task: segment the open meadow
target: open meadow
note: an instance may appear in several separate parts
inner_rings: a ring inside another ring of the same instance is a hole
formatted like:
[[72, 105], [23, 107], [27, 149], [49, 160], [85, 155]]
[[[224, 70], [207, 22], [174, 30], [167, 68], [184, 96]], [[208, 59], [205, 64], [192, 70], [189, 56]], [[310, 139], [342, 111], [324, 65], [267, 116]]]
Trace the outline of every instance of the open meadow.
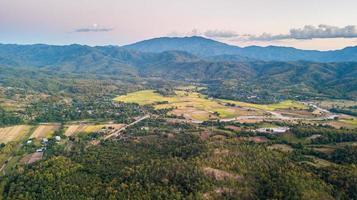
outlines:
[[301, 110], [308, 109], [307, 105], [294, 101], [284, 101], [276, 104], [264, 105], [229, 100], [208, 98], [207, 96], [196, 92], [177, 90], [175, 91], [176, 95], [168, 96], [163, 96], [153, 90], [145, 90], [131, 93], [115, 98], [115, 101], [130, 103], [137, 103], [141, 105], [153, 105], [157, 109], [173, 108], [171, 113], [175, 115], [184, 117], [187, 119], [198, 120], [202, 121], [207, 120], [211, 117], [213, 118], [228, 119], [243, 116], [261, 116], [268, 115], [267, 111], [284, 110]]
[[5, 144], [12, 141], [16, 141], [21, 140], [23, 136], [24, 136], [31, 130], [31, 126], [23, 125], [17, 125], [19, 126], [14, 126], [2, 128], [0, 128], [0, 143], [5, 143]]
[[47, 124], [45, 125], [39, 125], [34, 131], [30, 137], [31, 138], [39, 139], [46, 138], [50, 138], [53, 134], [54, 132], [60, 128], [60, 125], [58, 124]]
[[75, 135], [79, 133], [90, 133], [97, 132], [103, 129], [103, 128], [106, 129], [110, 128], [115, 129], [119, 129], [123, 127], [125, 125], [123, 124], [103, 124], [99, 125], [83, 124], [73, 124], [69, 125], [66, 125], [65, 128], [65, 133], [64, 133], [67, 137]]

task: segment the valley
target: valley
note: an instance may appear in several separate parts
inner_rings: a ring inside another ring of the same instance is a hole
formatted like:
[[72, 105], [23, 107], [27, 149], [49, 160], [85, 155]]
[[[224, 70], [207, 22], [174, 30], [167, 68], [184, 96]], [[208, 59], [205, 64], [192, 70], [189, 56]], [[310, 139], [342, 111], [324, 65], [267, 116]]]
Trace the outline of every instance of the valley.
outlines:
[[266, 104], [266, 105], [250, 103], [221, 99], [210, 98], [203, 94], [200, 94], [197, 88], [191, 86], [187, 88], [180, 87], [173, 90], [173, 94], [165, 96], [154, 90], [144, 90], [117, 97], [113, 100], [128, 103], [137, 103], [141, 105], [152, 105], [156, 109], [169, 109], [171, 114], [178, 118], [187, 120], [187, 122], [201, 123], [208, 120], [218, 120], [226, 122], [233, 121], [239, 122], [252, 121], [277, 121], [295, 123], [314, 123], [323, 125], [340, 124], [338, 128], [342, 127], [349, 128], [357, 128], [354, 124], [356, 117], [340, 114], [331, 113], [330, 111], [317, 107], [315, 104], [307, 102], [300, 102], [288, 100], [273, 104]]
[[[292, 60], [288, 61], [250, 58], [242, 55], [217, 55], [222, 49], [210, 50], [212, 43], [203, 38], [185, 38], [207, 44], [207, 53], [197, 54], [190, 48], [156, 52], [138, 51], [129, 47], [104, 46], [94, 47], [79, 45], [58, 46], [44, 45], [0, 45], [0, 192], [4, 199], [261, 199], [329, 199], [354, 199], [356, 194], [356, 144], [357, 140], [356, 95], [356, 62], [323, 62]], [[62, 191], [59, 198], [58, 188]], [[220, 43], [213, 43], [224, 48]]]

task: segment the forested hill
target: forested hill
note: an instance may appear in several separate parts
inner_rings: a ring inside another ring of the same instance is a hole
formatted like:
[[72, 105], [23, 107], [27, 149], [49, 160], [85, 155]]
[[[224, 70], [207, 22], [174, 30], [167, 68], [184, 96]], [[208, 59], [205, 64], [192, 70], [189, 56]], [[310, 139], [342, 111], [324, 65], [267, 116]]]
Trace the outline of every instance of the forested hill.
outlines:
[[350, 47], [339, 50], [331, 51], [325, 51], [303, 50], [289, 47], [269, 46], [267, 47], [251, 46], [243, 48], [226, 44], [209, 39], [195, 36], [193, 37], [171, 37], [156, 38], [135, 43], [130, 45], [124, 46], [125, 49], [147, 52], [154, 52], [159, 53], [159, 52], [176, 50], [185, 51], [197, 55], [207, 57], [224, 55], [231, 58], [235, 56], [246, 58], [269, 61], [297, 61], [301, 60], [319, 62], [338, 62], [357, 61], [357, 47]]
[[[135, 51], [113, 46], [94, 47], [78, 45], [59, 46], [43, 45], [0, 45], [0, 83], [12, 84], [4, 80], [17, 74], [16, 70], [22, 71], [31, 68], [31, 73], [36, 73], [36, 69], [51, 75], [51, 79], [64, 73], [71, 73], [94, 77], [100, 75], [113, 76], [117, 79], [125, 79], [129, 77], [144, 78], [157, 78], [190, 82], [195, 82], [208, 84], [209, 89], [208, 93], [214, 96], [241, 99], [251, 95], [257, 95], [274, 98], [279, 98], [283, 95], [291, 97], [314, 97], [318, 96], [327, 97], [357, 99], [357, 62], [322, 63], [303, 61], [286, 62], [276, 61], [266, 61], [252, 60], [245, 57], [228, 55], [205, 57], [196, 55], [183, 51], [167, 51], [160, 53], [152, 53]], [[42, 77], [29, 76], [33, 79]]]

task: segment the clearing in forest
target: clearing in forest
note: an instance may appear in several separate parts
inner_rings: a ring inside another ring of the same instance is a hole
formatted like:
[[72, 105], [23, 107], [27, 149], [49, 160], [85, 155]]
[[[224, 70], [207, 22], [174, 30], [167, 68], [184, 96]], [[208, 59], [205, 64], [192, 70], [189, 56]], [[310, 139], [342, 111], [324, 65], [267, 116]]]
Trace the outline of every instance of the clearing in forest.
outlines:
[[58, 124], [49, 124], [47, 125], [40, 125], [38, 126], [30, 137], [31, 138], [40, 139], [44, 138], [48, 138], [52, 136], [54, 132], [60, 128], [60, 125]]
[[135, 92], [115, 98], [115, 101], [118, 101], [128, 103], [137, 103], [141, 105], [154, 105], [156, 109], [173, 108], [172, 114], [183, 117], [187, 119], [198, 120], [202, 121], [207, 120], [211, 117], [213, 118], [228, 119], [243, 116], [262, 116], [267, 114], [266, 111], [271, 111], [279, 109], [306, 109], [307, 107], [301, 103], [293, 101], [284, 101], [280, 103], [268, 105], [262, 105], [229, 100], [208, 98], [208, 97], [197, 92], [178, 90], [174, 91], [176, 95], [168, 96], [163, 96], [153, 90], [144, 90], [142, 91]]
[[0, 128], [0, 143], [5, 143], [5, 144], [12, 141], [17, 141], [21, 139], [24, 136], [31, 130], [31, 126], [23, 125], [19, 125], [17, 126], [13, 126], [4, 128]]
[[125, 125], [123, 124], [108, 124], [94, 125], [82, 124], [78, 124], [76, 125], [68, 125], [64, 134], [68, 137], [79, 133], [90, 133], [97, 132], [103, 129], [119, 129], [123, 127]]

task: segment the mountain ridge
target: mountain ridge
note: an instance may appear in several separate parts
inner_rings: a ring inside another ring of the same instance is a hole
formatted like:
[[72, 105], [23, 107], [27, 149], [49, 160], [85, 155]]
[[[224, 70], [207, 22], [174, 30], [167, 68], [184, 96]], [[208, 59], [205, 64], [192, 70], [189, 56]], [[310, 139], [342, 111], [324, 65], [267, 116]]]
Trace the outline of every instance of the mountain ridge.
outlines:
[[265, 47], [255, 46], [241, 47], [227, 44], [203, 37], [194, 36], [192, 37], [167, 37], [155, 38], [137, 42], [129, 45], [121, 46], [126, 49], [147, 52], [159, 53], [164, 51], [175, 50], [185, 51], [203, 57], [208, 57], [226, 55], [237, 55], [257, 60], [272, 61], [297, 61], [302, 60], [320, 62], [334, 62], [357, 61], [357, 46], [346, 47], [342, 49], [325, 51], [313, 50], [303, 50], [292, 47], [276, 46], [269, 46]]

